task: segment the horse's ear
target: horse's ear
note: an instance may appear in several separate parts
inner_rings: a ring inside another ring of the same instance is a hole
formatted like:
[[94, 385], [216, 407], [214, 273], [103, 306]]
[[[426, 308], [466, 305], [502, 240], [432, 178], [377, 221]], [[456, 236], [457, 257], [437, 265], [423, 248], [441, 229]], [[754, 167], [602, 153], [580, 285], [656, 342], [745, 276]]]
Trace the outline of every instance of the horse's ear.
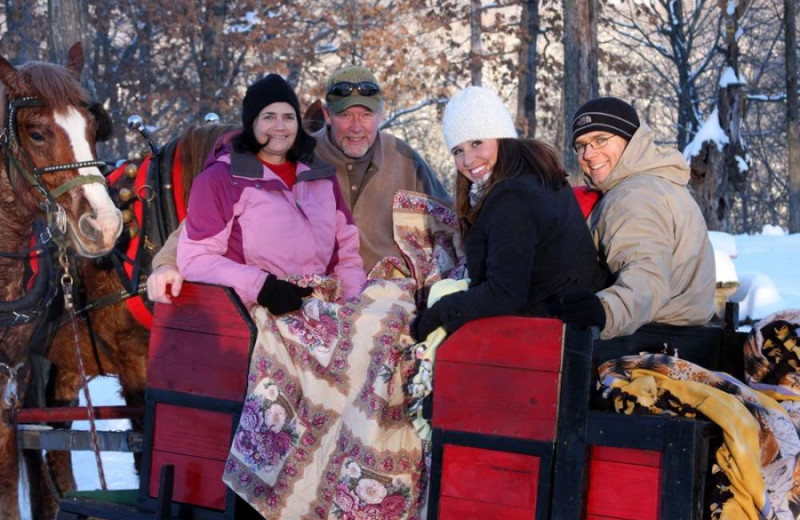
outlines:
[[323, 109], [322, 100], [318, 99], [308, 107], [303, 117], [303, 125], [306, 131], [310, 133], [314, 133], [323, 127], [325, 123], [325, 119]]
[[81, 42], [79, 41], [70, 48], [68, 52], [67, 68], [79, 76], [80, 76], [84, 66], [84, 57], [82, 49]]
[[88, 107], [89, 112], [93, 115], [97, 123], [96, 142], [103, 142], [108, 140], [112, 136], [113, 130], [113, 122], [111, 116], [105, 109], [102, 104], [95, 102]]
[[18, 81], [18, 73], [14, 66], [0, 55], [0, 81], [11, 93], [19, 89]]

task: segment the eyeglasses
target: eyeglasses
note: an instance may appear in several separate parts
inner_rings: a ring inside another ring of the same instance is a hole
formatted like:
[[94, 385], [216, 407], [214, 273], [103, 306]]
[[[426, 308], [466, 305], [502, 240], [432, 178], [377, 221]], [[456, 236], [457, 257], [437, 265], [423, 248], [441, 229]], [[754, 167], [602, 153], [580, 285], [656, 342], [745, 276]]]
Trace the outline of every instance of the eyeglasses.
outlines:
[[352, 95], [355, 89], [362, 96], [368, 97], [376, 95], [380, 93], [380, 87], [375, 83], [366, 81], [356, 83], [350, 82], [337, 82], [328, 89], [327, 96], [346, 97]]
[[617, 135], [605, 135], [603, 136], [599, 136], [587, 143], [577, 144], [574, 145], [573, 150], [577, 156], [582, 156], [584, 153], [587, 147], [591, 147], [591, 149], [596, 150], [600, 149], [604, 147], [608, 144], [609, 140]]

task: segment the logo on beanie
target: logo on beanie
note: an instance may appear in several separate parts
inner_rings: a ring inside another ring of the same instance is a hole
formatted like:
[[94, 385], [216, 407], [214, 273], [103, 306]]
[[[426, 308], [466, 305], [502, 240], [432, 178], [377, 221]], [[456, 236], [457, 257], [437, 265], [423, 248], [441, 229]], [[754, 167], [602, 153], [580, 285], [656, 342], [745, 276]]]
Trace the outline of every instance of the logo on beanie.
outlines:
[[591, 116], [587, 115], [584, 115], [577, 119], [574, 123], [576, 127], [580, 127], [588, 124], [592, 122]]

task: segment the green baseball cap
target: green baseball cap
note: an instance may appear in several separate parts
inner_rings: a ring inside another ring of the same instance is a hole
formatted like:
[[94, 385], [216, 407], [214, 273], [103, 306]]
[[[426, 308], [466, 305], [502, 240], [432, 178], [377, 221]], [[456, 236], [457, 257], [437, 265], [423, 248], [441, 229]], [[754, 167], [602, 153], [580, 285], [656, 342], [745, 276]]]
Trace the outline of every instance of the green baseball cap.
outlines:
[[375, 113], [381, 110], [383, 100], [378, 80], [370, 70], [362, 66], [352, 65], [335, 70], [328, 80], [326, 88], [326, 101], [329, 108], [335, 113], [340, 113], [352, 106], [361, 105]]

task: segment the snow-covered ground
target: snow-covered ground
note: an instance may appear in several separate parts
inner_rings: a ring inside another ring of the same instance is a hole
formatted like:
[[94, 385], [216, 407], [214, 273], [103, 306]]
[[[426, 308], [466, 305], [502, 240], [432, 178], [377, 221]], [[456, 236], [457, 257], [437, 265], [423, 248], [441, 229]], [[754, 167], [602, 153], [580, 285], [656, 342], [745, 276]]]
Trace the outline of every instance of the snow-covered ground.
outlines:
[[[104, 474], [108, 489], [137, 489], [139, 484], [134, 470], [132, 454], [119, 452], [102, 452], [101, 457]], [[76, 481], [80, 490], [92, 490], [101, 488], [96, 460], [93, 451], [73, 451], [72, 458]], [[120, 386], [116, 377], [99, 377], [91, 381], [89, 385], [91, 398], [93, 406], [112, 405], [125, 404], [119, 395]], [[129, 420], [104, 420], [95, 422], [98, 430], [118, 430], [125, 431], [130, 429]], [[21, 491], [22, 520], [32, 520], [29, 511], [27, 496]], [[89, 430], [89, 421], [79, 421], [72, 424], [75, 429]], [[80, 405], [86, 404], [82, 391], [80, 397]]]
[[[788, 234], [783, 230], [774, 226], [766, 226], [760, 235], [730, 235], [711, 232], [710, 236], [715, 249], [719, 281], [729, 281], [738, 279], [739, 287], [730, 299], [739, 303], [739, 312], [741, 321], [747, 318], [758, 320], [778, 310], [792, 308], [800, 308], [800, 271], [797, 260], [800, 254], [800, 234]], [[730, 258], [736, 273], [731, 273], [730, 268], [720, 256]]]
[[[741, 285], [731, 299], [740, 303], [740, 318], [758, 319], [780, 309], [800, 308], [800, 274], [797, 260], [800, 256], [800, 234], [789, 235], [779, 228], [767, 226], [761, 234], [732, 236], [718, 233], [710, 233], [717, 257], [718, 279], [722, 281], [738, 281]], [[128, 489], [138, 487], [138, 480], [133, 470], [132, 454], [107, 452], [102, 454], [103, 465], [107, 483], [110, 489]], [[83, 490], [100, 488], [98, 474], [93, 452], [73, 452], [73, 459], [79, 488]], [[105, 377], [96, 379], [89, 384], [93, 403], [97, 405], [120, 404], [117, 379]], [[98, 429], [121, 430], [129, 429], [127, 421], [98, 421]], [[88, 422], [76, 423], [76, 428], [88, 429]]]

